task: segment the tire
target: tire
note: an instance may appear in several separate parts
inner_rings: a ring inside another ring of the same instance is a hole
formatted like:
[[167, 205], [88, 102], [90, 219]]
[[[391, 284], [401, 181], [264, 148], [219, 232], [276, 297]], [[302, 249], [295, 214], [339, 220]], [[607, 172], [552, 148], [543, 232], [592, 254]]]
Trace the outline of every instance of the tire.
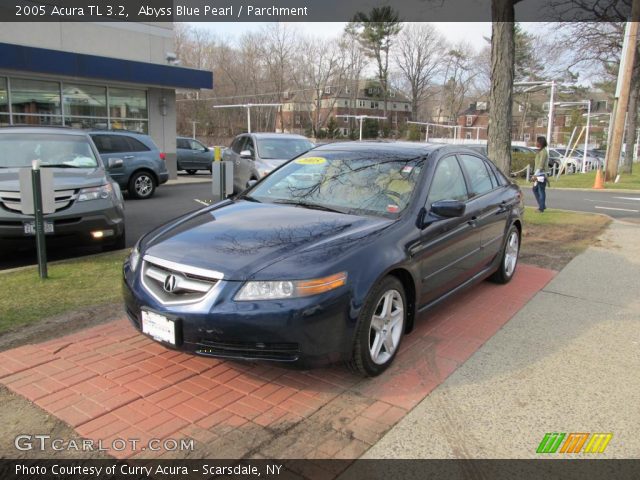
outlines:
[[520, 235], [517, 227], [512, 225], [508, 231], [505, 243], [503, 247], [500, 262], [498, 269], [489, 279], [496, 283], [505, 284], [511, 281], [516, 269], [520, 251]]
[[[366, 377], [377, 376], [386, 370], [393, 361], [399, 349], [404, 333], [407, 315], [407, 303], [404, 289], [401, 282], [396, 277], [388, 276], [381, 280], [370, 292], [361, 311], [356, 328], [356, 334], [351, 358], [347, 363], [350, 369], [359, 374]], [[387, 344], [381, 335], [385, 335], [391, 343]], [[390, 304], [392, 310], [385, 312]]]
[[187, 169], [186, 171], [188, 175], [195, 175], [197, 172], [197, 170], [193, 169]]
[[130, 196], [135, 199], [145, 199], [149, 198], [155, 193], [156, 183], [154, 176], [150, 173], [146, 171], [140, 171], [135, 173], [134, 173], [129, 182], [128, 187], [128, 191]]

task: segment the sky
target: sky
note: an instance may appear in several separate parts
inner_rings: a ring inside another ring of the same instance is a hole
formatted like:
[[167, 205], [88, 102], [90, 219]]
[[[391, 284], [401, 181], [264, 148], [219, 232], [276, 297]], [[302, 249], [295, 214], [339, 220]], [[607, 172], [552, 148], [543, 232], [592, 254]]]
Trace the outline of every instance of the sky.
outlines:
[[[491, 22], [443, 22], [434, 24], [447, 39], [455, 43], [461, 40], [468, 42], [477, 47], [487, 45], [483, 37], [490, 37], [491, 33]], [[244, 31], [256, 31], [266, 24], [262, 22], [220, 22], [206, 23], [201, 22], [190, 24], [196, 27], [209, 30], [222, 38], [226, 38], [230, 40], [236, 40]], [[337, 37], [343, 30], [347, 22], [332, 22], [314, 23], [310, 22], [304, 24], [304, 32], [326, 38]]]

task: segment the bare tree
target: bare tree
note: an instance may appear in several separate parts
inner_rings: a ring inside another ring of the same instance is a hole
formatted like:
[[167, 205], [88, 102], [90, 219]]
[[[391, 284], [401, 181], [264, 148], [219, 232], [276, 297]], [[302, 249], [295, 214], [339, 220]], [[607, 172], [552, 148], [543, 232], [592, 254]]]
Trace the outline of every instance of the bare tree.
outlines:
[[313, 106], [308, 111], [309, 118], [314, 136], [325, 126], [328, 120], [328, 113], [322, 113], [331, 111], [335, 105], [344, 80], [345, 59], [340, 49], [338, 42], [334, 40], [324, 40], [313, 37], [304, 37], [300, 43], [297, 61], [298, 67], [294, 72], [295, 79], [297, 87], [305, 103]]
[[[345, 60], [344, 75], [344, 85], [345, 91], [348, 91], [350, 96], [349, 109], [348, 111], [351, 115], [357, 106], [356, 103], [358, 97], [360, 82], [363, 72], [368, 65], [368, 58], [364, 53], [360, 45], [357, 28], [354, 23], [348, 23], [340, 39], [340, 47], [342, 55]], [[350, 121], [349, 126], [354, 124]]]
[[422, 23], [408, 23], [398, 37], [395, 53], [395, 62], [410, 90], [412, 105], [412, 118], [416, 121], [419, 104], [424, 100], [429, 90], [430, 85], [442, 67], [442, 46], [445, 42], [443, 37], [432, 24]]
[[473, 50], [470, 45], [460, 42], [447, 51], [443, 59], [443, 83], [440, 100], [441, 104], [438, 116], [446, 115], [451, 122], [455, 122], [459, 114], [462, 110], [469, 93], [474, 89], [474, 84], [479, 72], [475, 65], [475, 56]]

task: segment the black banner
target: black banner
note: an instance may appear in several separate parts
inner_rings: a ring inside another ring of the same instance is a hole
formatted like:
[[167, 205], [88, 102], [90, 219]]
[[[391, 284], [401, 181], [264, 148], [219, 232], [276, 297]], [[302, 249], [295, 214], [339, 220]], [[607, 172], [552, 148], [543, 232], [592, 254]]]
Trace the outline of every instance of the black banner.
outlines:
[[547, 480], [585, 480], [598, 479], [635, 480], [640, 478], [640, 460], [567, 460], [542, 458], [530, 460], [279, 460], [134, 460], [126, 461], [102, 460], [0, 460], [0, 479], [5, 480], [164, 480], [206, 480], [216, 478], [244, 480], [261, 478], [284, 479], [330, 480], [336, 478], [343, 480], [417, 480], [437, 479], [460, 480], [542, 479]]
[[[368, 12], [375, 6], [391, 5], [399, 14], [402, 21], [423, 22], [472, 21], [476, 22], [491, 21], [491, 0], [373, 0], [140, 0], [0, 0], [0, 21], [27, 22], [109, 21], [180, 22], [320, 22], [351, 21], [358, 12]], [[522, 0], [515, 2], [516, 21], [625, 21], [631, 18], [631, 0]], [[514, 0], [493, 0], [505, 2]]]

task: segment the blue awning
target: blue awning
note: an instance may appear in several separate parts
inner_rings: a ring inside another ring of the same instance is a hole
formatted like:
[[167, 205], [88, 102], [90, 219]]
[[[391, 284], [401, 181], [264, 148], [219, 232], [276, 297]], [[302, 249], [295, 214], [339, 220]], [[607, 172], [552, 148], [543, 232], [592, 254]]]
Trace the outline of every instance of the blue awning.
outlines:
[[213, 89], [213, 76], [212, 72], [174, 66], [149, 63], [84, 54], [10, 44], [0, 42], [0, 69], [6, 69], [45, 74], [87, 78], [98, 80], [123, 82], [166, 87], [192, 89]]

